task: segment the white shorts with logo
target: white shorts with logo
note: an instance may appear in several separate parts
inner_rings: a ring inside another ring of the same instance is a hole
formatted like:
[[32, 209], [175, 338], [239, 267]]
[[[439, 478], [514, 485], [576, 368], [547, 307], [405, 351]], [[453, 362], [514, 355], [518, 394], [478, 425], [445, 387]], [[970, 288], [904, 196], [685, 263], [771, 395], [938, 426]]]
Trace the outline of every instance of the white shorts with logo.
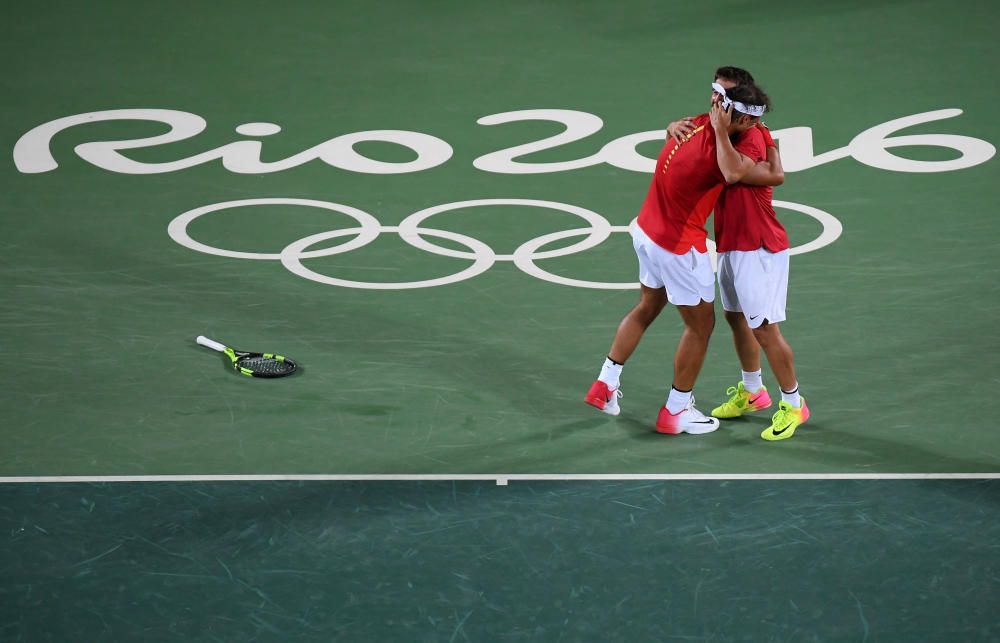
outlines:
[[743, 312], [751, 328], [757, 328], [766, 320], [772, 324], [786, 320], [785, 311], [789, 270], [789, 249], [774, 253], [762, 248], [752, 251], [729, 251], [718, 254], [718, 279], [723, 309], [732, 312]]
[[713, 302], [715, 298], [715, 279], [708, 253], [699, 252], [694, 248], [682, 255], [672, 253], [659, 246], [644, 233], [637, 223], [633, 222], [630, 227], [634, 247], [639, 263], [639, 280], [646, 287], [657, 289], [666, 287], [668, 301], [674, 305], [694, 306], [702, 301]]

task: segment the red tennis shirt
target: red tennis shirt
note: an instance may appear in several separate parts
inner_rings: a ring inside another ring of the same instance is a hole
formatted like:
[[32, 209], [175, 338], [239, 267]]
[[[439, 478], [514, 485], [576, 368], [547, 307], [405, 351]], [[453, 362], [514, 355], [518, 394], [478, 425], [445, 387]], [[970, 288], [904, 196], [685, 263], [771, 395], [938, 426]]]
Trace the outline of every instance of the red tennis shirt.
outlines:
[[[714, 214], [715, 241], [717, 252], [736, 251], [752, 251], [763, 247], [770, 252], [776, 252], [790, 248], [787, 233], [776, 217], [772, 202], [773, 188], [766, 186], [753, 186], [742, 184], [734, 184], [725, 188], [716, 203]], [[766, 160], [766, 146], [774, 146], [773, 140], [765, 128], [758, 126], [763, 135], [764, 147], [743, 152], [755, 162]]]
[[[717, 164], [715, 134], [706, 113], [694, 118], [695, 132], [688, 140], [679, 144], [671, 137], [659, 155], [651, 185], [638, 217], [638, 225], [649, 238], [662, 248], [676, 254], [685, 254], [693, 247], [700, 252], [707, 252], [705, 223], [725, 185], [725, 179]], [[752, 128], [743, 134], [735, 146], [736, 150], [752, 158], [765, 151], [764, 139], [758, 128]]]

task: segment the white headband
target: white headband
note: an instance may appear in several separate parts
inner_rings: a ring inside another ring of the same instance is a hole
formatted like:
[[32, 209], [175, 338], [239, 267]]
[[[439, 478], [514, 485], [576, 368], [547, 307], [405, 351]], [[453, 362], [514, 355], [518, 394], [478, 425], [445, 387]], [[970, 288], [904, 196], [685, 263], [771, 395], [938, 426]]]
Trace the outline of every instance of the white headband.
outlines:
[[727, 108], [731, 105], [739, 112], [755, 117], [760, 117], [765, 113], [766, 105], [749, 105], [736, 101], [731, 100], [727, 95], [725, 89], [718, 83], [713, 82], [712, 87], [714, 91], [720, 94], [723, 98], [722, 102], [723, 108]]

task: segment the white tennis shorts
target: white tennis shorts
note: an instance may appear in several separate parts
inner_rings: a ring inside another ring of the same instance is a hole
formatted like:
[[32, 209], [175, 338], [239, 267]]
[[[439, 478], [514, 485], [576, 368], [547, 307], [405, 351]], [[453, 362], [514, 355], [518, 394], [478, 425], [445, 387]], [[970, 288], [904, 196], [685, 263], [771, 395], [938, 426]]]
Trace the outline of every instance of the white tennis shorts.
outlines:
[[708, 253], [699, 252], [694, 248], [682, 255], [672, 253], [659, 246], [644, 233], [634, 221], [630, 227], [634, 247], [639, 263], [639, 280], [645, 286], [656, 289], [666, 288], [668, 300], [671, 304], [678, 306], [694, 306], [702, 301], [713, 302], [715, 298], [715, 279]]
[[729, 251], [718, 254], [718, 279], [723, 309], [732, 312], [743, 312], [751, 328], [757, 328], [766, 320], [771, 323], [783, 322], [786, 318], [785, 312], [789, 269], [789, 250], [773, 253], [761, 248], [753, 251]]

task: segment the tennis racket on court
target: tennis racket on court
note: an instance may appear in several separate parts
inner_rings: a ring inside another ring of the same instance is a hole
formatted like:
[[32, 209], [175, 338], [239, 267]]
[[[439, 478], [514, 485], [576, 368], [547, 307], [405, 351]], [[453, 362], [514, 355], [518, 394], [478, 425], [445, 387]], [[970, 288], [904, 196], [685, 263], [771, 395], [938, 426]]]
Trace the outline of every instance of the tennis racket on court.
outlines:
[[196, 342], [201, 345], [223, 353], [230, 358], [234, 370], [246, 376], [264, 378], [276, 378], [290, 375], [297, 370], [297, 365], [293, 360], [277, 354], [239, 351], [203, 336], [197, 336]]

